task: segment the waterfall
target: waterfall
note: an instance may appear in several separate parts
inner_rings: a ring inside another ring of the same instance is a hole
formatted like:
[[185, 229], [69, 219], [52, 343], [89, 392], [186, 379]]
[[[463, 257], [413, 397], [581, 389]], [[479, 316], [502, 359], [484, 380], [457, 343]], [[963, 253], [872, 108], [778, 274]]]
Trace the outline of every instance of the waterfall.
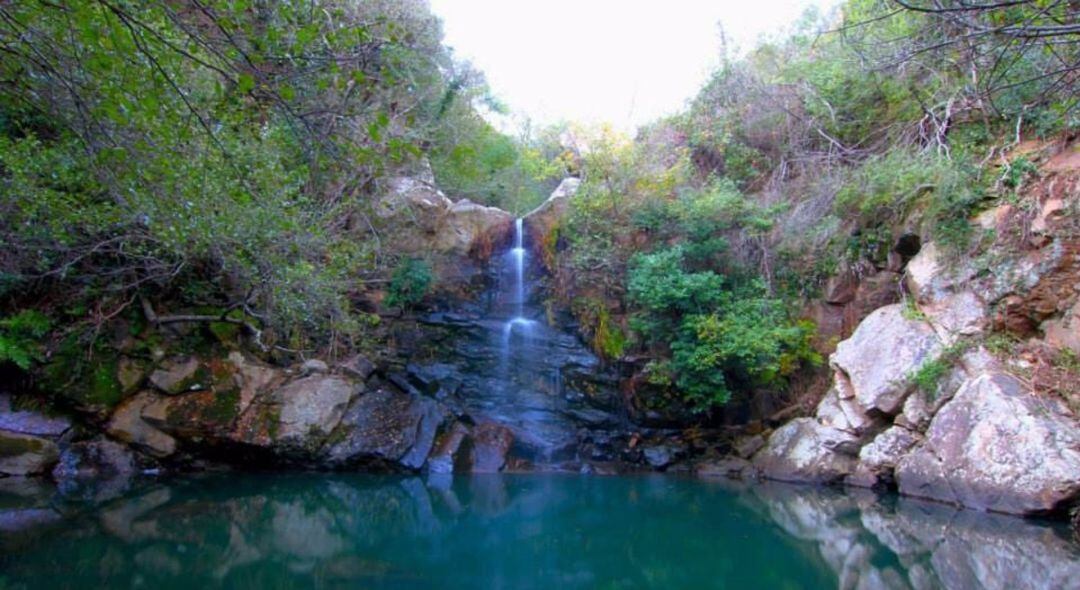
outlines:
[[527, 297], [525, 281], [526, 250], [524, 246], [523, 225], [523, 219], [519, 218], [515, 222], [515, 230], [514, 245], [510, 251], [509, 261], [513, 268], [514, 285], [513, 290], [514, 315], [506, 323], [504, 327], [504, 354], [508, 354], [512, 337], [515, 332], [526, 338], [532, 330], [534, 322], [526, 317], [524, 310]]

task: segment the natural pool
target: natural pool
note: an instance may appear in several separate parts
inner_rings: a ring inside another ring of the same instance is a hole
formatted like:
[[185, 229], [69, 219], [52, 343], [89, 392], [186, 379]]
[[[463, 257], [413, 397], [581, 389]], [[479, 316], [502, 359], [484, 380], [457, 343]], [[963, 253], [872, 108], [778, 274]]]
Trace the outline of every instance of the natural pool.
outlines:
[[440, 588], [1059, 588], [1080, 587], [1080, 550], [1063, 528], [907, 500], [775, 484], [747, 485], [656, 476], [499, 475], [452, 478], [393, 477], [340, 474], [244, 475], [226, 474], [163, 482], [146, 481], [127, 488], [94, 488], [60, 494], [32, 482], [0, 479], [0, 588], [289, 588], [293, 587]]

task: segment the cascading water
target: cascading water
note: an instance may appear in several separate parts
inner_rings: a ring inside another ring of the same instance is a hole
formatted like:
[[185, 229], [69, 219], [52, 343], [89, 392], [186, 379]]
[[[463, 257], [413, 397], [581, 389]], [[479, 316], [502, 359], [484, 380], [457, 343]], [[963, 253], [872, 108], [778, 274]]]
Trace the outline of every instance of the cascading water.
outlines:
[[526, 251], [524, 245], [523, 219], [519, 218], [515, 220], [515, 230], [514, 245], [508, 253], [508, 262], [511, 267], [515, 282], [513, 292], [514, 315], [507, 320], [503, 329], [503, 348], [504, 362], [509, 358], [511, 343], [515, 332], [526, 340], [531, 333], [534, 322], [525, 316], [525, 305], [527, 298], [525, 279]]
[[[429, 362], [412, 366], [419, 382], [439, 382], [441, 387], [456, 392], [442, 399], [459, 405], [458, 410], [478, 423], [491, 422], [506, 426], [514, 433], [513, 455], [537, 465], [553, 465], [576, 459], [582, 441], [606, 437], [610, 429], [620, 429], [619, 419], [608, 410], [620, 402], [614, 380], [576, 336], [574, 326], [561, 316], [550, 315], [533, 297], [543, 281], [530, 281], [530, 275], [541, 276], [528, 251], [524, 220], [516, 219], [512, 244], [499, 256], [493, 287], [480, 307], [424, 317], [423, 324], [452, 331], [453, 337], [440, 341], [452, 343], [450, 347], [416, 352], [413, 358], [428, 358]], [[441, 340], [432, 337], [432, 345]]]

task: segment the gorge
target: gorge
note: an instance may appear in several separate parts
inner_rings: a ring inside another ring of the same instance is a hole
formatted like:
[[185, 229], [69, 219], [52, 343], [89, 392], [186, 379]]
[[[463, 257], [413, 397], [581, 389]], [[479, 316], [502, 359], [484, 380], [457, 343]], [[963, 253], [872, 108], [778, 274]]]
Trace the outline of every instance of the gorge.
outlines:
[[[0, 584], [0, 589], [48, 587], [733, 588], [1080, 588], [1080, 46], [1075, 3], [842, 0], [746, 47], [709, 50], [708, 77], [669, 113], [630, 130], [600, 121], [540, 122], [506, 105], [482, 72], [443, 39], [443, 22], [426, 0], [320, 0], [285, 3], [220, 0], [0, 2]], [[593, 42], [648, 5], [658, 18], [687, 13], [684, 4], [623, 3], [586, 35], [570, 38], [574, 15], [532, 51], [539, 58], [570, 47], [579, 53], [541, 96], [596, 100], [595, 85], [624, 70], [590, 62], [637, 56], [629, 69], [648, 80], [680, 69], [665, 29], [643, 32], [623, 52]], [[473, 36], [526, 30], [537, 23], [489, 23]], [[510, 71], [539, 79], [541, 67], [524, 59]]]

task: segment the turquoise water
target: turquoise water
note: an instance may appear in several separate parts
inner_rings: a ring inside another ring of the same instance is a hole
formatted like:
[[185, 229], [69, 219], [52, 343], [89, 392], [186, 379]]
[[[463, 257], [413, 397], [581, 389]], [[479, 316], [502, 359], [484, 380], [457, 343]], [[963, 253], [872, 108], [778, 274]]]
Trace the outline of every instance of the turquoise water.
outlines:
[[140, 482], [126, 489], [78, 490], [62, 495], [45, 488], [0, 481], [0, 588], [291, 588], [295, 587], [356, 588], [974, 588], [1080, 587], [1080, 551], [1062, 529], [1012, 518], [951, 510], [943, 506], [794, 486], [733, 484], [666, 477], [591, 477], [567, 475], [508, 475], [442, 479], [348, 475], [228, 475], [164, 482]]

